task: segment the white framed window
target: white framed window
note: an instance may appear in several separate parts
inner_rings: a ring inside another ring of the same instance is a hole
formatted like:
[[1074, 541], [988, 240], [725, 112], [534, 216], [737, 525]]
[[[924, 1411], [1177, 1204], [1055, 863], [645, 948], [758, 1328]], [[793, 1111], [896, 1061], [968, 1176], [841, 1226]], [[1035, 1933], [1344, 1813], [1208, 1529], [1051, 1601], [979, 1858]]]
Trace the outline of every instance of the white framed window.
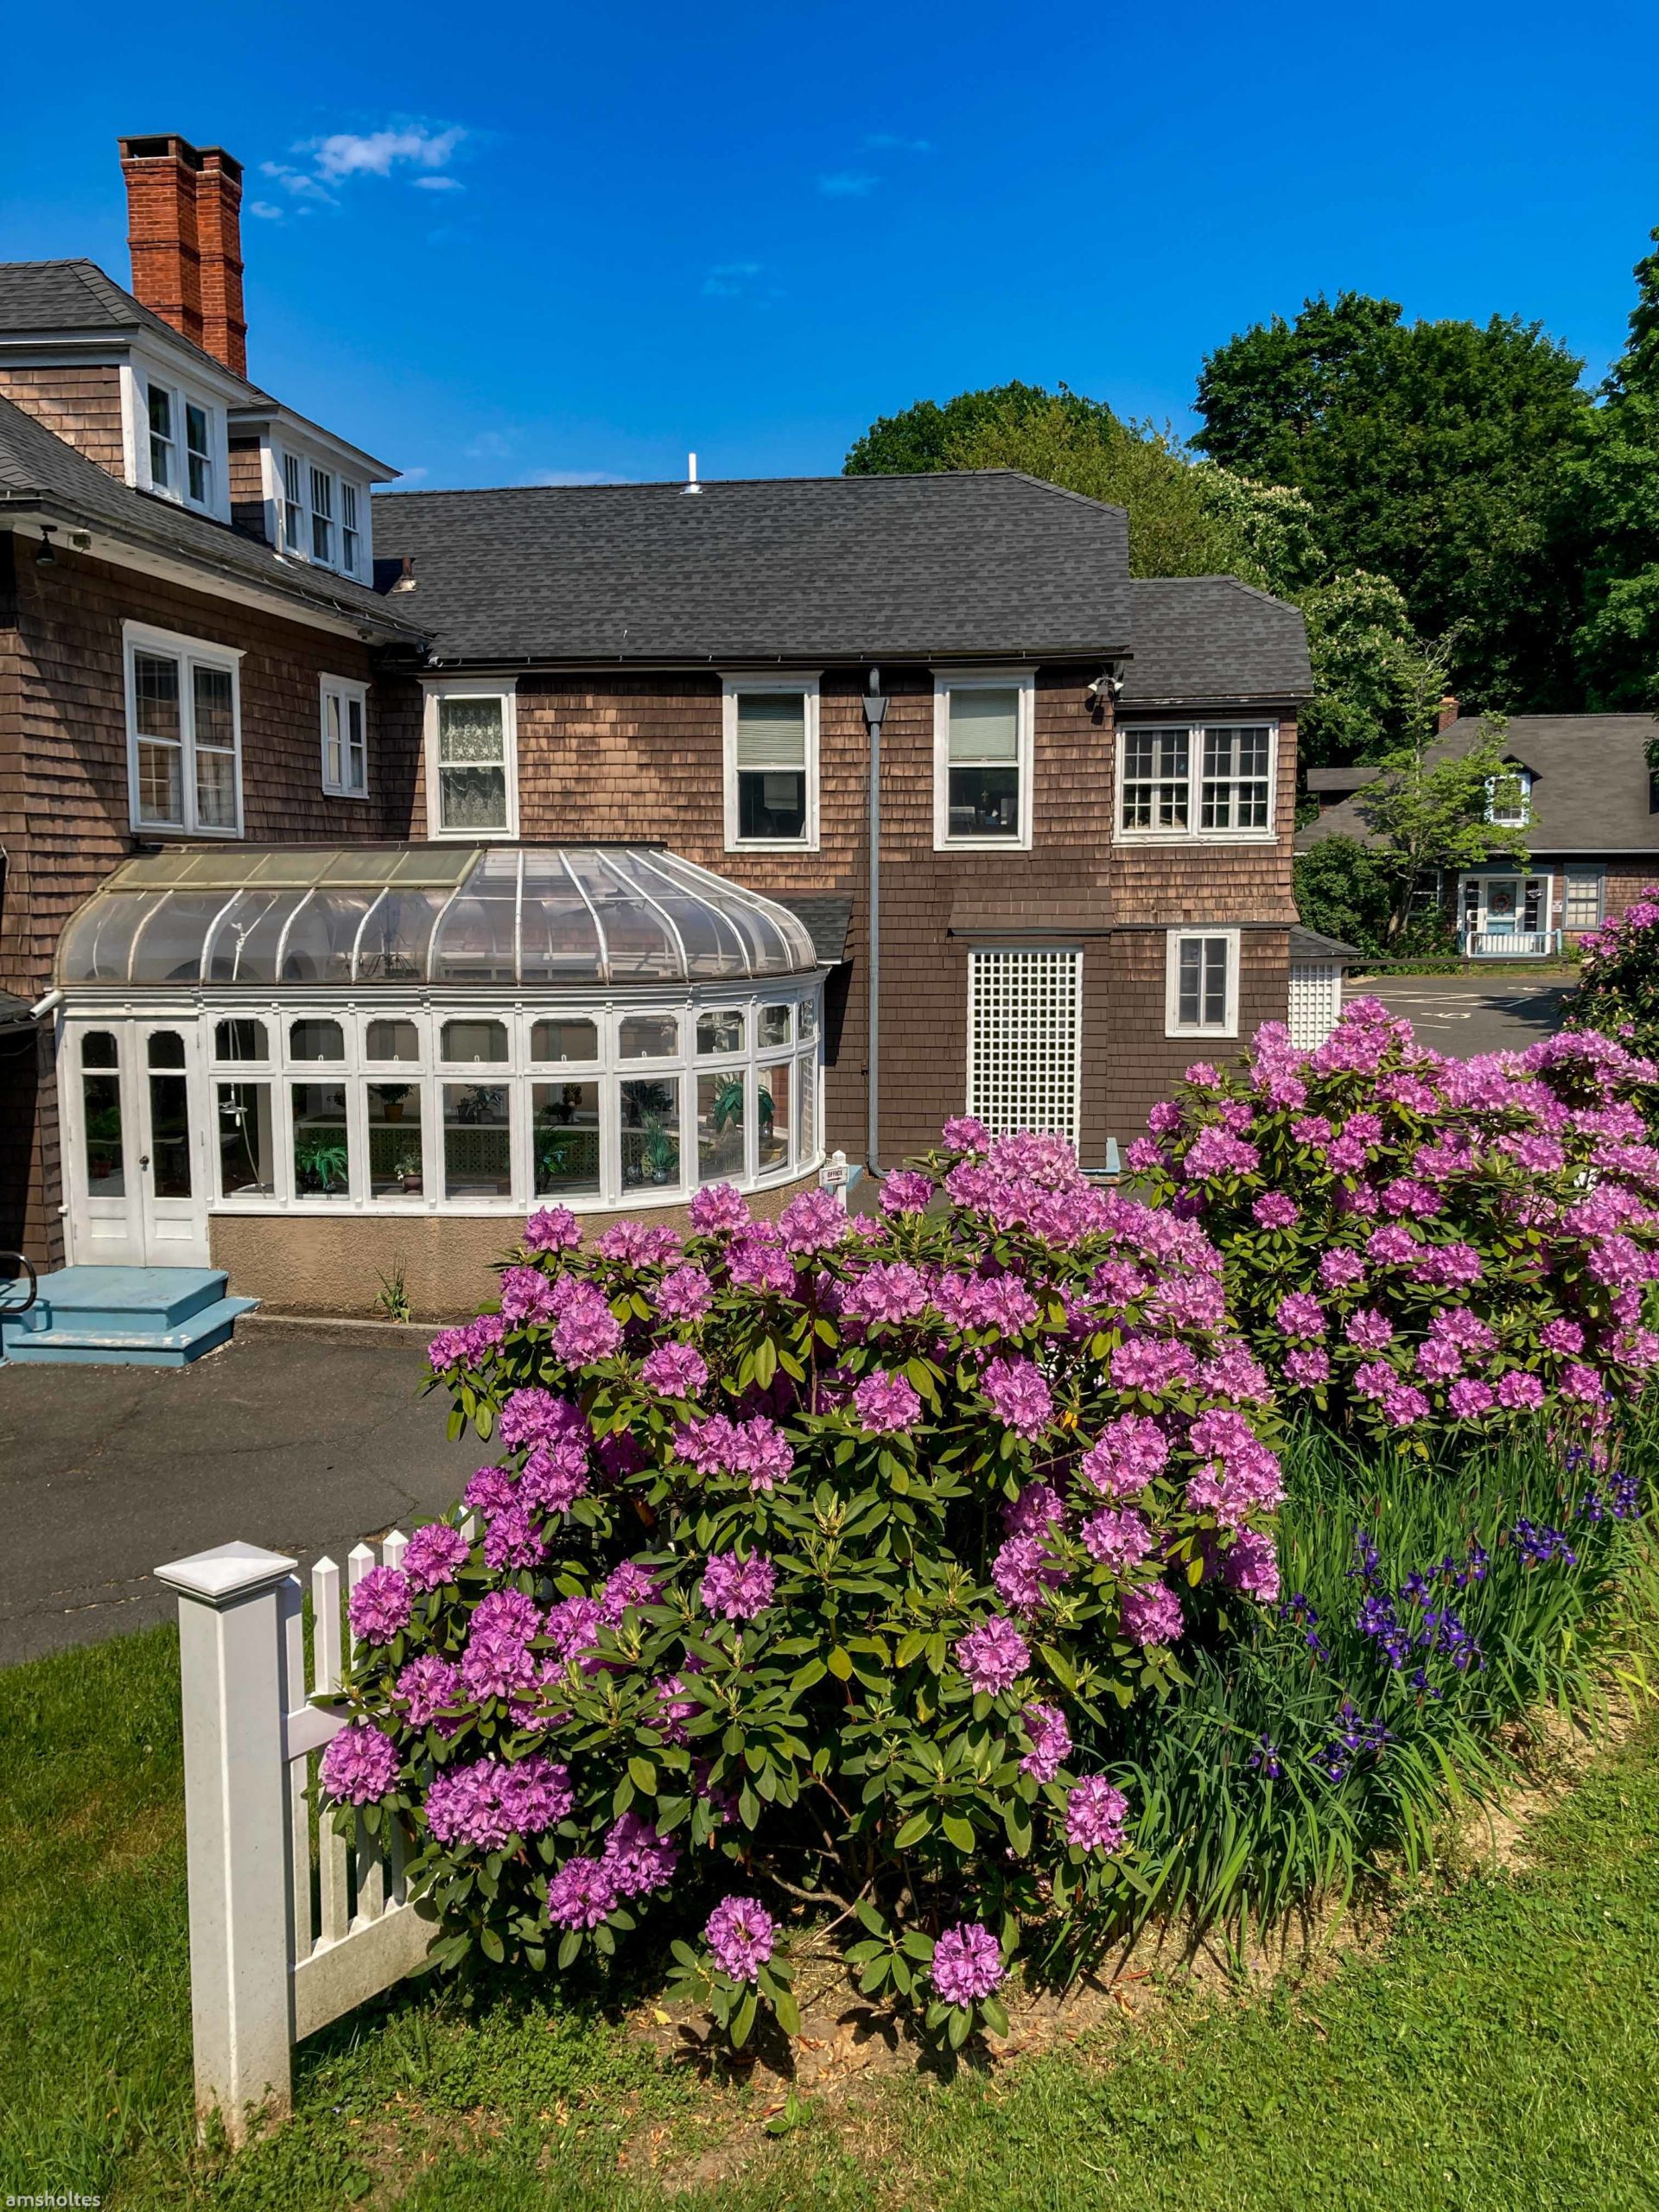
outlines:
[[984, 1122], [995, 1135], [1026, 1128], [1061, 1135], [1075, 1145], [1079, 1141], [1082, 1018], [1082, 952], [1075, 949], [973, 949], [969, 953], [967, 1111]]
[[186, 454], [186, 494], [191, 504], [210, 509], [215, 505], [213, 465], [210, 415], [205, 407], [187, 399], [184, 407]]
[[305, 512], [303, 465], [297, 455], [284, 453], [282, 456], [282, 471], [283, 491], [283, 540], [285, 550], [292, 552], [303, 550], [305, 530]]
[[364, 518], [367, 489], [302, 454], [283, 449], [279, 455], [282, 494], [282, 543], [284, 552], [349, 575], [360, 575], [365, 565]]
[[147, 391], [150, 488], [160, 492], [177, 489], [178, 477], [174, 396], [168, 389], [151, 384]]
[[1530, 819], [1530, 773], [1525, 769], [1516, 768], [1505, 770], [1486, 779], [1486, 820], [1496, 826], [1526, 826]]
[[518, 818], [516, 746], [516, 686], [512, 683], [483, 684], [448, 681], [429, 683], [426, 688], [426, 763], [429, 834], [432, 838], [517, 837]]
[[1198, 1037], [1233, 1038], [1237, 1035], [1240, 932], [1236, 928], [1173, 930], [1167, 932], [1166, 1034], [1172, 1038]]
[[1605, 872], [1598, 868], [1568, 866], [1566, 870], [1563, 899], [1563, 927], [1570, 931], [1586, 931], [1599, 928], [1605, 915]]
[[1117, 836], [1125, 841], [1268, 842], [1274, 836], [1278, 729], [1274, 722], [1122, 725], [1117, 749]]
[[358, 681], [327, 676], [321, 679], [321, 788], [329, 795], [358, 798], [367, 796], [366, 759], [366, 685]]
[[1034, 676], [1028, 671], [935, 673], [935, 849], [1031, 849]]
[[727, 849], [767, 848], [815, 851], [818, 844], [819, 684], [817, 677], [731, 676], [722, 677], [724, 757], [725, 839]]
[[241, 836], [239, 651], [128, 622], [124, 626], [131, 827], [212, 836]]

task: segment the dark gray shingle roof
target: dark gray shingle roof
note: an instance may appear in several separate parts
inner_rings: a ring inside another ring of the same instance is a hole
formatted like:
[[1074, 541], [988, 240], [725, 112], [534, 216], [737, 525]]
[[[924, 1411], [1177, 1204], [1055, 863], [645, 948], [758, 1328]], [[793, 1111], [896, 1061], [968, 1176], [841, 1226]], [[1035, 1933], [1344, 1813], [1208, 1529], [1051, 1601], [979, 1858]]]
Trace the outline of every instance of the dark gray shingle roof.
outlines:
[[378, 494], [373, 504], [377, 555], [415, 557], [417, 585], [408, 610], [435, 634], [435, 653], [446, 661], [835, 660], [938, 655], [1107, 655], [1131, 643], [1126, 514], [1012, 471], [707, 483], [696, 497], [676, 483]]
[[1357, 947], [1298, 925], [1289, 931], [1289, 952], [1292, 962], [1336, 962], [1344, 963], [1360, 961], [1364, 957]]
[[0, 337], [93, 332], [149, 332], [200, 355], [219, 377], [230, 377], [253, 402], [270, 397], [188, 339], [87, 259], [51, 262], [0, 263]]
[[143, 545], [371, 625], [379, 634], [418, 641], [413, 611], [402, 598], [389, 604], [372, 589], [279, 557], [271, 549], [217, 522], [123, 484], [9, 400], [0, 398], [0, 513], [9, 508], [41, 508], [66, 524], [111, 531], [126, 543]]
[[1313, 690], [1303, 616], [1299, 609], [1228, 576], [1135, 579], [1133, 584], [1133, 658], [1126, 669], [1122, 705], [1125, 712], [1168, 704], [1300, 699]]
[[853, 904], [850, 895], [819, 894], [792, 896], [773, 895], [773, 902], [788, 909], [806, 925], [819, 958], [837, 965], [848, 957], [846, 945]]
[[[1522, 836], [1532, 855], [1659, 852], [1659, 812], [1654, 806], [1645, 747], [1659, 737], [1659, 717], [1637, 715], [1517, 715], [1510, 718], [1503, 741], [1506, 755], [1532, 771], [1531, 819]], [[1299, 851], [1337, 835], [1370, 842], [1370, 834], [1363, 817], [1363, 794], [1329, 807], [1295, 838]], [[1437, 742], [1436, 752], [1460, 751], [1475, 741], [1482, 724], [1471, 715], [1451, 724]]]

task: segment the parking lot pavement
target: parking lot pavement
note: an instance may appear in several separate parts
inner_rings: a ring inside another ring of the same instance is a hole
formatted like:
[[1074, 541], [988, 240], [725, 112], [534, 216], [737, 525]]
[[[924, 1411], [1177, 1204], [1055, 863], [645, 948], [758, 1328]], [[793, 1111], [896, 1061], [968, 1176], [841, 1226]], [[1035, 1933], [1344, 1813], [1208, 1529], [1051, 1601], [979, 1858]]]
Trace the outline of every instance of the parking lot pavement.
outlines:
[[1371, 995], [1411, 1021], [1419, 1041], [1448, 1056], [1465, 1058], [1502, 1050], [1521, 1050], [1558, 1028], [1564, 1003], [1577, 983], [1572, 972], [1549, 969], [1535, 977], [1523, 972], [1489, 976], [1475, 974], [1367, 978], [1361, 975], [1351, 976], [1344, 988], [1344, 999]]
[[418, 1397], [429, 1330], [264, 1322], [256, 1316], [240, 1322], [230, 1345], [181, 1370], [79, 1366], [0, 1367], [0, 1493], [10, 1535], [0, 1560], [0, 1665], [174, 1617], [176, 1599], [151, 1576], [154, 1566], [238, 1537], [298, 1557], [304, 1569], [324, 1551], [341, 1563], [353, 1543], [443, 1509], [487, 1453], [477, 1440], [448, 1443], [444, 1396]]

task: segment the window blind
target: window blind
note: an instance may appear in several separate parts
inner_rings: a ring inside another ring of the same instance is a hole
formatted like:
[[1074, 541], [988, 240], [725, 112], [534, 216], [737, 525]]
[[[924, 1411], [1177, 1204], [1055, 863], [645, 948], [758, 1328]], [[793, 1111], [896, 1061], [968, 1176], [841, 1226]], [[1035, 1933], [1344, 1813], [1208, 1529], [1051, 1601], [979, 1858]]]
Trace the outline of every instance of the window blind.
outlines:
[[740, 694], [737, 702], [737, 766], [740, 770], [804, 770], [805, 766], [805, 696], [797, 693]]
[[950, 758], [956, 762], [1016, 761], [1018, 755], [1018, 692], [1015, 689], [967, 688], [951, 690], [950, 703]]

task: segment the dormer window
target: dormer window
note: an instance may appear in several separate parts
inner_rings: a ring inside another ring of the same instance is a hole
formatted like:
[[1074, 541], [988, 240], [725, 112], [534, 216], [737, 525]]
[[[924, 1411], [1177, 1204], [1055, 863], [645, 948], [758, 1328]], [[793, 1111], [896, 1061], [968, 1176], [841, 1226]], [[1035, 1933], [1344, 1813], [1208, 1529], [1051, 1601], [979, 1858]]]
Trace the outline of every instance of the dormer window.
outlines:
[[209, 398], [171, 381], [163, 371], [142, 365], [135, 372], [132, 389], [133, 431], [129, 448], [131, 480], [139, 487], [223, 520], [230, 519], [226, 490], [226, 435], [223, 414]]
[[1506, 770], [1486, 779], [1486, 820], [1494, 826], [1524, 827], [1530, 822], [1530, 774], [1526, 769]]
[[304, 454], [283, 450], [280, 456], [282, 546], [286, 553], [348, 575], [360, 575], [366, 563], [362, 520], [366, 488], [341, 476]]
[[168, 390], [151, 385], [148, 393], [150, 479], [153, 490], [171, 491], [175, 486], [176, 466], [172, 394]]
[[210, 418], [206, 409], [190, 401], [185, 402], [186, 455], [188, 493], [192, 504], [211, 508], [214, 503], [213, 457]]

